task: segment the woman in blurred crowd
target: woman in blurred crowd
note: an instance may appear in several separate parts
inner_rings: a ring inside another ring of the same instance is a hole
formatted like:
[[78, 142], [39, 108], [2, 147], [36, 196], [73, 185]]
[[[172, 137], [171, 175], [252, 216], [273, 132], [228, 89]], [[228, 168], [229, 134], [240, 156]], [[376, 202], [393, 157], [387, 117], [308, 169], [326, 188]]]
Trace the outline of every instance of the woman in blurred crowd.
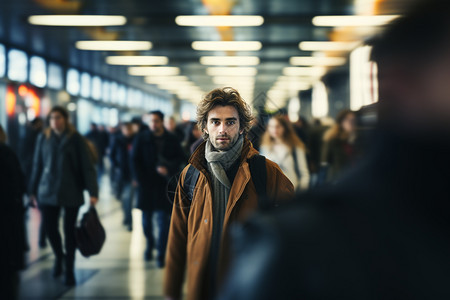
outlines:
[[[62, 107], [56, 106], [49, 112], [49, 127], [39, 136], [34, 154], [33, 169], [30, 184], [30, 193], [34, 203], [36, 197], [41, 209], [46, 232], [56, 258], [53, 270], [53, 277], [61, 276], [63, 269], [63, 261], [65, 265], [65, 285], [75, 285], [74, 265], [76, 245], [75, 234], [75, 227], [79, 208], [84, 204], [83, 189], [89, 190], [91, 206], [96, 204], [98, 195], [98, 188], [95, 170], [88, 147], [84, 139], [69, 122], [68, 112]], [[65, 256], [63, 250], [61, 236], [59, 230], [59, 219], [61, 210], [64, 210], [64, 216]]]
[[2, 249], [0, 257], [0, 292], [3, 299], [18, 299], [18, 292], [19, 276], [18, 271], [25, 267], [24, 260], [24, 256], [26, 249], [25, 234], [24, 213], [23, 196], [25, 192], [25, 178], [18, 159], [16, 155], [6, 143], [6, 135], [0, 124], [0, 200], [2, 209], [0, 211], [0, 235], [2, 242]]
[[277, 163], [284, 173], [290, 180], [293, 184], [296, 190], [306, 190], [309, 185], [309, 181], [310, 177], [305, 154], [305, 146], [296, 134], [292, 126], [286, 118], [280, 115], [272, 117], [269, 121], [267, 130], [263, 136], [260, 150], [261, 154], [265, 156], [269, 159]]
[[355, 150], [354, 143], [356, 139], [356, 128], [355, 123], [356, 117], [355, 113], [350, 110], [343, 110], [336, 116], [336, 122], [324, 135], [324, 141], [321, 158], [321, 164], [326, 170], [326, 181], [334, 181], [340, 173], [348, 166], [351, 164], [355, 156]]

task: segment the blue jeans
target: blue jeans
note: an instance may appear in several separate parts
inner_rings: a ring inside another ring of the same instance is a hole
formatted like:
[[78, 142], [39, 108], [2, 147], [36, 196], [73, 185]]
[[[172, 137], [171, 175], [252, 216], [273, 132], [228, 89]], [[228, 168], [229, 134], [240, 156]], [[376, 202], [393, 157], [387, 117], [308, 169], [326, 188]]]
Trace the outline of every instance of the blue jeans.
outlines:
[[124, 224], [127, 225], [132, 225], [132, 210], [134, 202], [135, 191], [135, 187], [132, 186], [132, 182], [130, 180], [129, 182], [125, 181], [121, 183], [122, 190], [121, 191], [121, 199], [124, 216]]
[[[160, 261], [164, 261], [167, 243], [168, 238], [169, 226], [169, 213], [163, 210], [157, 210], [153, 211], [142, 211], [142, 215], [143, 227], [144, 234], [147, 239], [147, 251], [152, 251], [155, 246], [157, 250], [157, 259]], [[155, 237], [153, 226], [153, 222], [155, 222], [157, 229], [157, 233]]]

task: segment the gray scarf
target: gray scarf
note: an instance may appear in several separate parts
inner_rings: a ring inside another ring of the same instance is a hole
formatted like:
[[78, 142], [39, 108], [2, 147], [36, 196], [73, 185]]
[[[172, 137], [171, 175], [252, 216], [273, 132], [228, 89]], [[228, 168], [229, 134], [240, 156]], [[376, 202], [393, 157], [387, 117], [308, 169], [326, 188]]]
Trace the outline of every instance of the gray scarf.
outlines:
[[240, 156], [242, 151], [243, 143], [244, 139], [242, 135], [241, 135], [231, 149], [222, 152], [216, 151], [210, 141], [211, 140], [207, 140], [205, 151], [205, 157], [208, 163], [208, 168], [210, 172], [212, 172], [213, 177], [217, 178], [223, 185], [229, 189], [231, 189], [231, 185], [225, 171], [229, 169], [233, 164]]
[[209, 269], [210, 274], [209, 279], [210, 280], [209, 284], [212, 293], [214, 293], [217, 277], [217, 265], [220, 248], [220, 244], [223, 225], [228, 199], [231, 188], [231, 184], [226, 172], [240, 157], [242, 151], [244, 138], [241, 135], [232, 148], [227, 151], [220, 152], [214, 149], [214, 148], [209, 140], [207, 141], [205, 149], [205, 155], [208, 165], [208, 169], [211, 175], [212, 191], [212, 198], [213, 218], [210, 254], [209, 261], [210, 266]]

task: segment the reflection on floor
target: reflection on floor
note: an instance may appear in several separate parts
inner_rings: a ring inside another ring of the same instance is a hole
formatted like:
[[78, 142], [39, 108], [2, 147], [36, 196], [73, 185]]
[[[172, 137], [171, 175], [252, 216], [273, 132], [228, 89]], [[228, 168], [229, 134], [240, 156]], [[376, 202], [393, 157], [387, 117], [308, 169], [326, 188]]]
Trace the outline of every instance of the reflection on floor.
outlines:
[[[38, 249], [38, 229], [40, 222], [40, 215], [38, 210], [30, 208], [28, 219], [28, 230], [30, 249], [28, 256], [28, 268], [21, 275], [20, 299], [155, 299], [162, 299], [162, 285], [163, 269], [157, 269], [154, 262], [145, 262], [143, 258], [145, 247], [145, 239], [142, 231], [140, 210], [134, 209], [133, 213], [133, 231], [129, 232], [122, 224], [123, 216], [120, 204], [111, 194], [106, 176], [101, 183], [100, 201], [97, 205], [97, 209], [107, 233], [107, 238], [101, 253], [85, 259], [77, 250], [76, 265], [76, 272], [77, 286], [68, 288], [63, 283], [63, 277], [55, 279], [50, 275], [54, 259], [49, 243], [45, 249]], [[79, 217], [87, 210], [86, 204], [80, 211]]]

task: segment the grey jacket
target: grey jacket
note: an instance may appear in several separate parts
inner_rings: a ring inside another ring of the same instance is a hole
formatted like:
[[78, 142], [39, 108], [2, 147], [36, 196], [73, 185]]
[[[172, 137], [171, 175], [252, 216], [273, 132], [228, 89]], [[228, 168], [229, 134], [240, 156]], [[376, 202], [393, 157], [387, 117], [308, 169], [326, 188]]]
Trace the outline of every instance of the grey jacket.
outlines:
[[58, 138], [52, 131], [48, 137], [44, 134], [40, 135], [36, 144], [33, 163], [33, 167], [29, 190], [30, 194], [37, 195], [37, 200], [40, 205], [72, 206], [80, 206], [84, 204], [83, 192], [86, 188], [91, 197], [98, 197], [98, 187], [94, 165], [90, 159], [88, 147], [82, 136], [74, 130], [68, 130]]

